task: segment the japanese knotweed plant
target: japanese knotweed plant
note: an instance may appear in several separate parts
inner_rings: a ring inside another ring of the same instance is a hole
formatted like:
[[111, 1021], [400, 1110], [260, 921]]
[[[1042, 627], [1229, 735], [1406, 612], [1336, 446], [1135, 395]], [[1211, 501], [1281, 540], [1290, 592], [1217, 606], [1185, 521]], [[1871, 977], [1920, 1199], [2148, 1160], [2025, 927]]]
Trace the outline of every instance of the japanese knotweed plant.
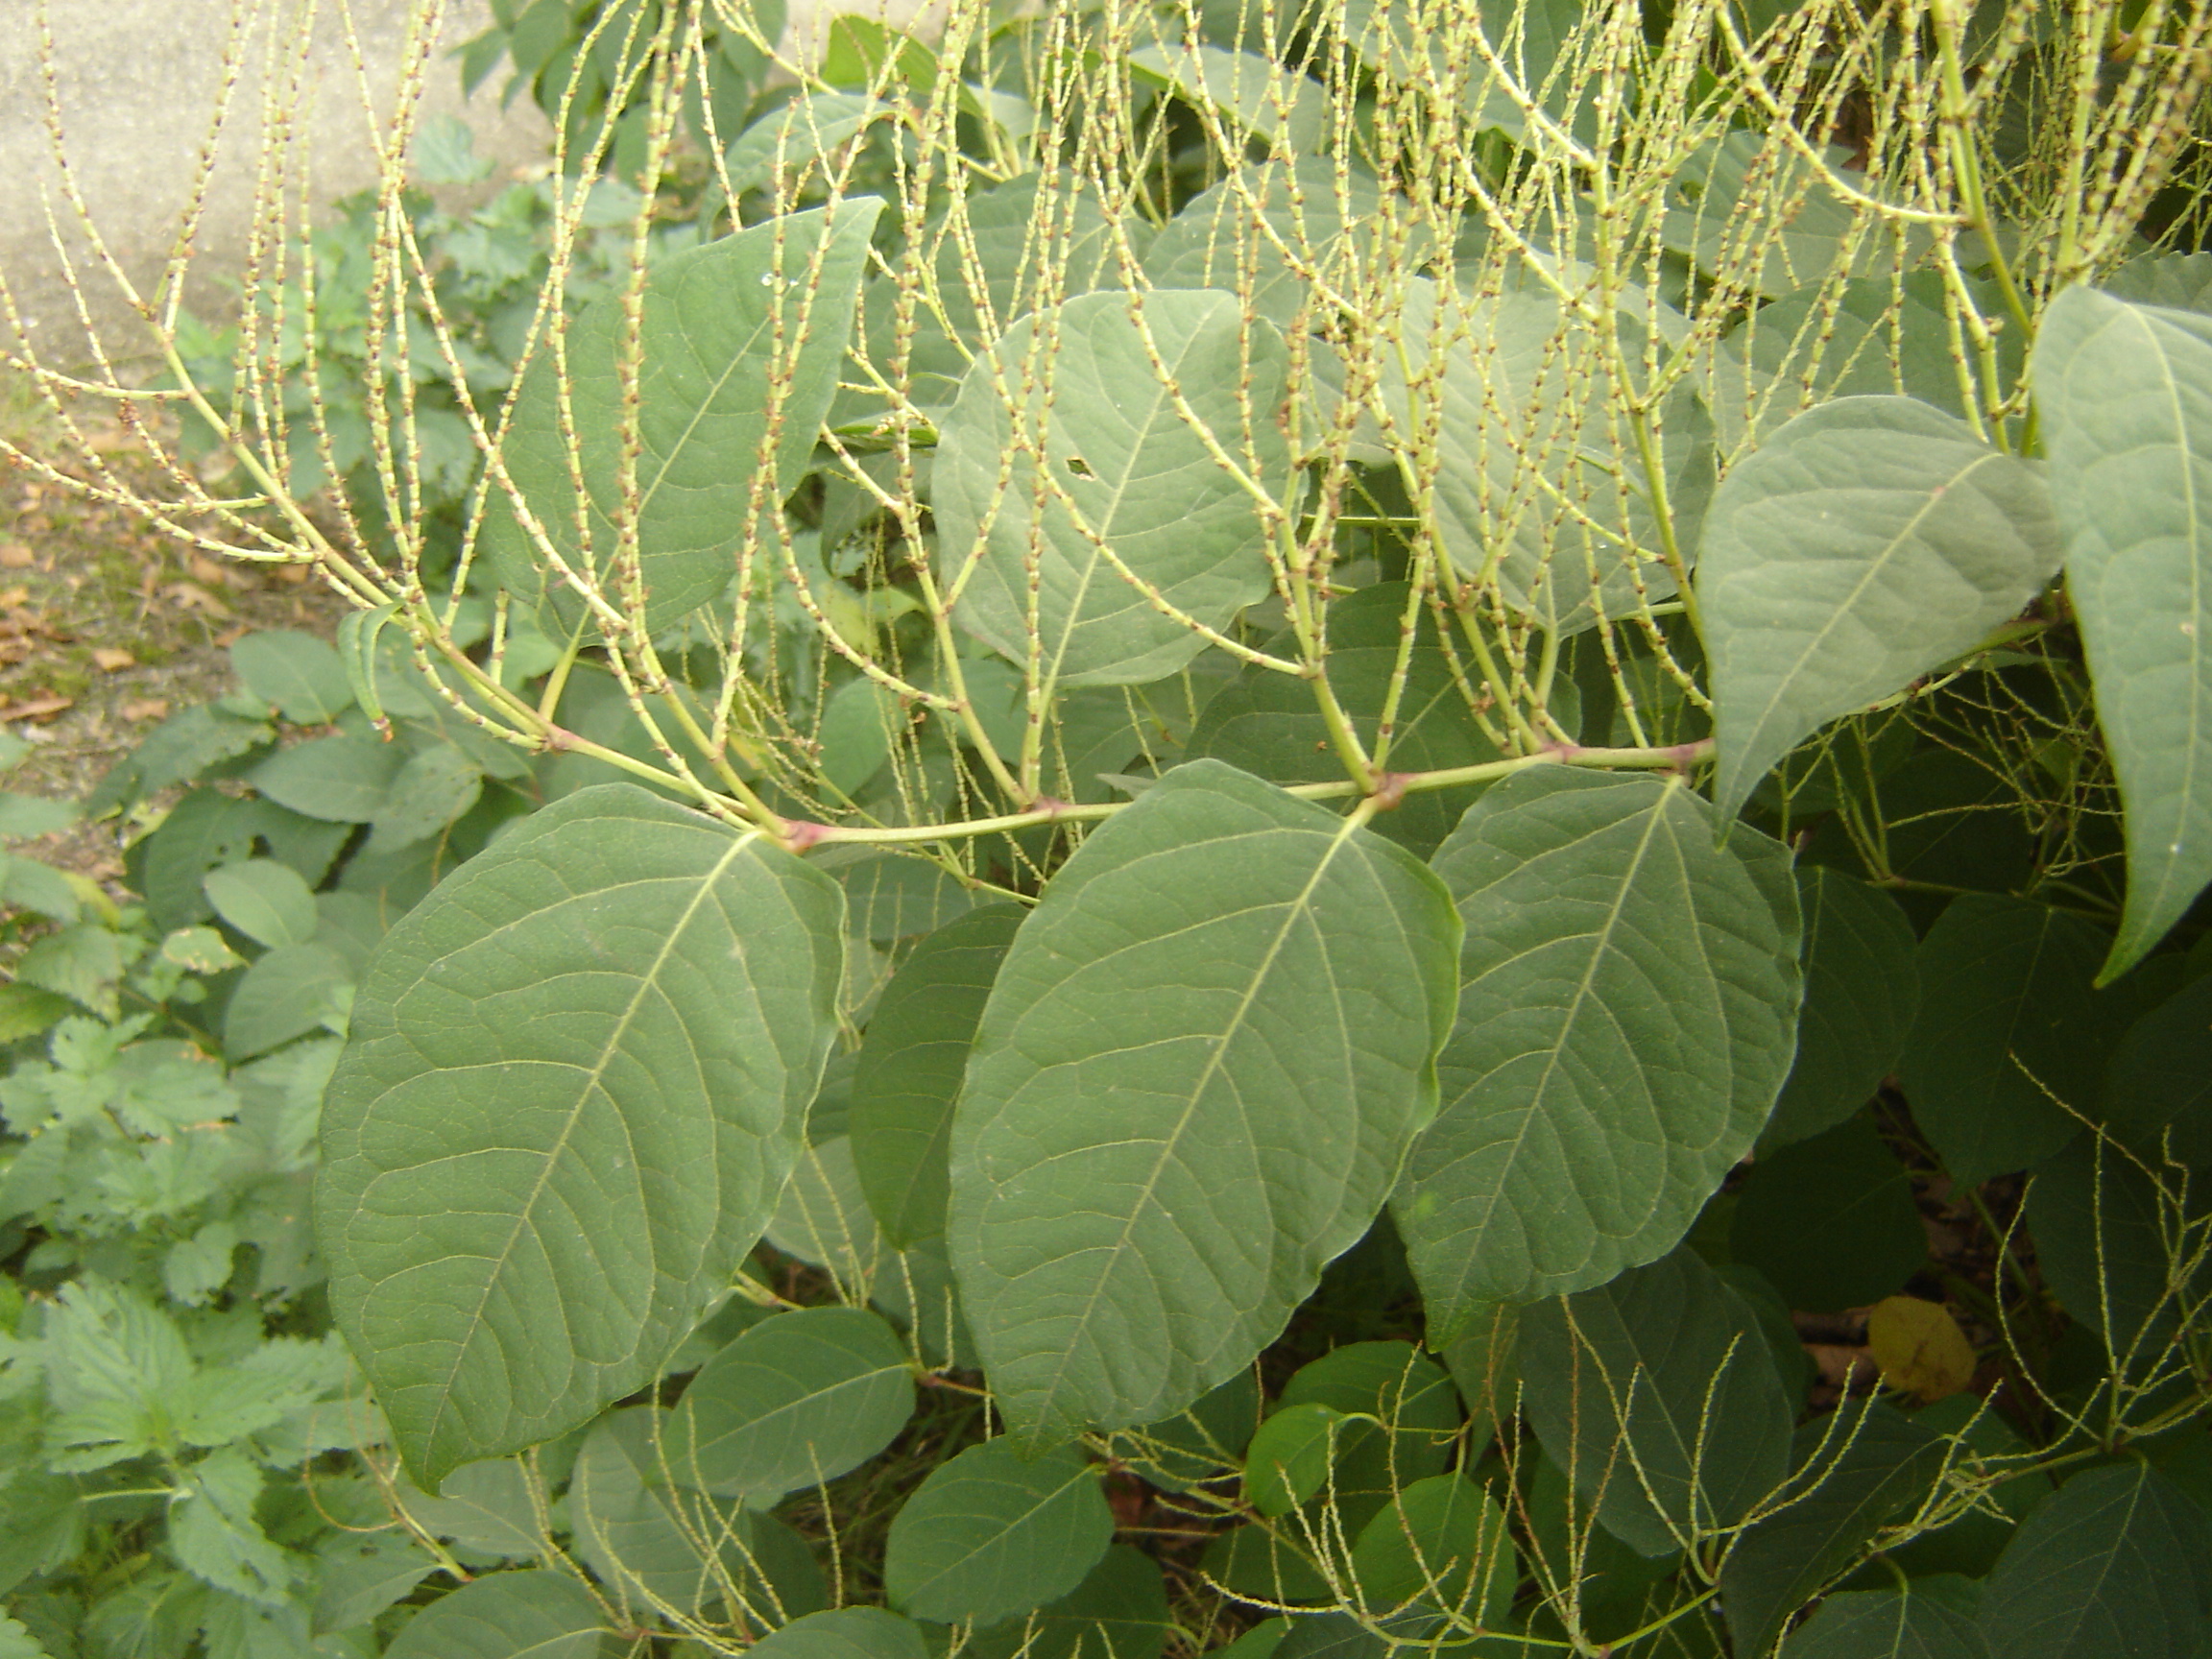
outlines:
[[[439, 5], [426, 0], [392, 112], [363, 334], [384, 557], [349, 514], [289, 493], [287, 458], [330, 443], [322, 405], [271, 369], [321, 303], [296, 248], [297, 128], [271, 122], [265, 220], [228, 385], [195, 379], [179, 348], [176, 264], [85, 373], [33, 366], [55, 401], [110, 399], [166, 454], [158, 405], [184, 404], [255, 484], [216, 499], [188, 468], [142, 510], [199, 548], [311, 565], [358, 608], [341, 637], [366, 722], [401, 673], [563, 782], [394, 926], [364, 974], [324, 1111], [316, 1218], [335, 1311], [415, 1481], [521, 1481], [539, 1565], [479, 1578], [416, 1615], [395, 1653], [715, 1650], [1156, 1654], [1180, 1649], [1751, 1654], [2200, 1652], [2212, 1616], [2206, 1297], [2212, 745], [2212, 262], [2200, 253], [2212, 14], [2164, 0], [1691, 0], [948, 5], [922, 35], [847, 21], [804, 60], [744, 0], [506, 6], [493, 32], [559, 117], [549, 270], [503, 401], [446, 396], [479, 460], [457, 556], [430, 555], [416, 387], [469, 381], [402, 195]], [[588, 192], [618, 134], [640, 202], [627, 272], [580, 310], [566, 296]], [[1869, 1348], [1885, 1391], [1814, 1380], [1791, 1314], [1830, 1354]], [[148, 393], [110, 363], [151, 347], [174, 381]]]

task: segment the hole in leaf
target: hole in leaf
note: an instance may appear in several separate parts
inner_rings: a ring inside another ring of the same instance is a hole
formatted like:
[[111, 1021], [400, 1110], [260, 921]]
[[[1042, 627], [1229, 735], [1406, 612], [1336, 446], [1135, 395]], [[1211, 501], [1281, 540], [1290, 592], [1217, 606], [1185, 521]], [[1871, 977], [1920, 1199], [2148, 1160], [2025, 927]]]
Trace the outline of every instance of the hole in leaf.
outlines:
[[1066, 459], [1065, 464], [1070, 471], [1076, 476], [1086, 478], [1094, 478], [1096, 475], [1087, 463], [1079, 456], [1070, 456]]

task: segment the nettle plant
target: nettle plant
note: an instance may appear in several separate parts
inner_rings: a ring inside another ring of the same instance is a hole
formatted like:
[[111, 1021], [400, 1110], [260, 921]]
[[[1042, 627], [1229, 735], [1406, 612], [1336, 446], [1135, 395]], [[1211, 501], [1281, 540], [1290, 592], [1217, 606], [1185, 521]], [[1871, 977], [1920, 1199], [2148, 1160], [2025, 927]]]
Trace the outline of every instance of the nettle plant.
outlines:
[[[505, 823], [375, 946], [323, 1106], [315, 1221], [335, 1316], [421, 1491], [507, 1496], [528, 1565], [421, 1600], [393, 1652], [1086, 1652], [1723, 1654], [2200, 1654], [2212, 1623], [2206, 1238], [2212, 966], [2199, 897], [2212, 874], [2212, 266], [2198, 238], [2212, 16], [2174, 4], [1481, 4], [951, 6], [929, 38], [854, 21], [806, 64], [745, 4], [541, 4], [499, 15], [561, 129], [548, 274], [508, 394], [485, 414], [406, 210], [401, 97], [367, 291], [368, 437], [394, 551], [290, 493], [285, 458], [327, 438], [322, 405], [259, 373], [279, 323], [249, 305], [226, 404], [190, 375], [161, 293], [143, 306], [173, 388], [39, 371], [52, 393], [118, 400], [161, 453], [160, 399], [214, 429], [253, 492], [132, 499], [202, 548], [313, 565], [358, 608], [340, 639], [364, 733], [401, 685], [500, 747], [608, 777]], [[640, 195], [628, 271], [571, 317], [565, 291], [590, 186], [621, 135]], [[415, 385], [443, 383], [479, 460], [457, 553], [428, 536]], [[1883, 1378], [1815, 1376], [1800, 1333], [1866, 1341]], [[655, 242], [684, 170], [696, 246]]]

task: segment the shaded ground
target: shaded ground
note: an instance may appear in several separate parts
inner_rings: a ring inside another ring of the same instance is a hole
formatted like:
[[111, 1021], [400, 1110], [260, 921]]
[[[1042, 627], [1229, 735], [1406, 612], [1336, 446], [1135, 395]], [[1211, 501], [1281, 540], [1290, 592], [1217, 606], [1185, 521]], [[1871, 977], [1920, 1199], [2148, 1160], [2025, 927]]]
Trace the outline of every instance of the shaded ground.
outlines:
[[[165, 714], [227, 692], [234, 685], [226, 648], [244, 632], [283, 626], [328, 636], [344, 613], [341, 603], [302, 568], [259, 568], [227, 563], [176, 545], [136, 514], [71, 494], [0, 458], [0, 727], [32, 743], [31, 753], [4, 781], [11, 791], [79, 799]], [[83, 465], [65, 450], [62, 434], [17, 379], [0, 380], [0, 435], [73, 476], [86, 475]], [[22, 848], [33, 856], [108, 881], [120, 874], [119, 824], [88, 825]], [[95, 441], [110, 467], [155, 492], [156, 469], [117, 424], [96, 428]]]

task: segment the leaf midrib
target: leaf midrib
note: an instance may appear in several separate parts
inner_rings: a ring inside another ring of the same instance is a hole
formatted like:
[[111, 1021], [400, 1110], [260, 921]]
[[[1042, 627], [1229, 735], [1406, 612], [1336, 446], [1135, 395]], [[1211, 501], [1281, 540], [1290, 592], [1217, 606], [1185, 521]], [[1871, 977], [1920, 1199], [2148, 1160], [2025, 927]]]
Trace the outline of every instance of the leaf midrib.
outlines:
[[542, 1195], [591, 1094], [599, 1083], [657, 978], [716, 884], [747, 849], [762, 835], [755, 830], [737, 836], [709, 871], [698, 879], [695, 890], [647, 970], [638, 975], [636, 990], [576, 1094], [575, 1100], [553, 1143], [542, 1156], [541, 1168], [523, 1203], [517, 1207], [512, 1229], [483, 1276], [481, 1291], [469, 1316], [466, 1334], [453, 1343], [453, 1358], [438, 1386], [436, 1407], [421, 1435], [424, 1448], [434, 1447], [455, 1398], [455, 1382], [475, 1338], [484, 1327], [484, 1311]]

